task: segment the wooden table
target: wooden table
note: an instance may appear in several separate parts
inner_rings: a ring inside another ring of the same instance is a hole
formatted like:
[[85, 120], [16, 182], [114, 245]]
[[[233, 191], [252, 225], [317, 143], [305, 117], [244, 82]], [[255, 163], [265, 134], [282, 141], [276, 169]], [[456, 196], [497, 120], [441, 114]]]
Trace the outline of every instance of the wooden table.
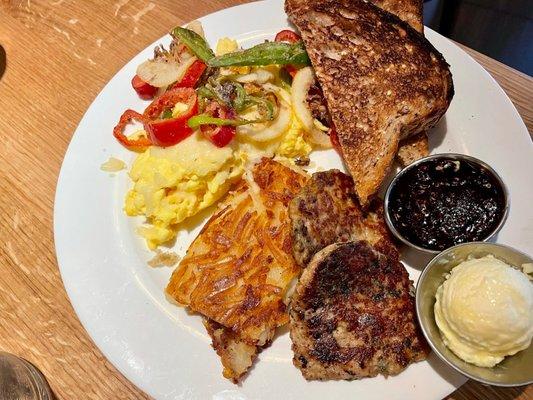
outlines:
[[[136, 53], [177, 25], [214, 11], [243, 2], [239, 0], [181, 0], [177, 1], [117, 0], [109, 2], [93, 0], [0, 0], [0, 44], [7, 54], [7, 68], [0, 82], [0, 236], [0, 349], [17, 354], [36, 364], [48, 378], [59, 399], [144, 399], [149, 398], [124, 378], [103, 356], [91, 341], [79, 322], [68, 300], [59, 275], [54, 251], [52, 215], [55, 187], [62, 159], [73, 132], [88, 106], [107, 81]], [[533, 128], [533, 79], [474, 51], [465, 49], [490, 71], [512, 99], [531, 132]], [[533, 399], [533, 387], [514, 389], [488, 388], [470, 381], [448, 399]]]

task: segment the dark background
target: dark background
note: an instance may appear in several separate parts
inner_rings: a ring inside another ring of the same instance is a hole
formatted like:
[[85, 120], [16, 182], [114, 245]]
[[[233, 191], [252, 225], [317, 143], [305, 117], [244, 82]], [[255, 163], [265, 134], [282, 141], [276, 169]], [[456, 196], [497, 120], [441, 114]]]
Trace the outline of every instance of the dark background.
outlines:
[[424, 21], [425, 25], [454, 40], [476, 50], [533, 77], [533, 0], [425, 0], [424, 5]]

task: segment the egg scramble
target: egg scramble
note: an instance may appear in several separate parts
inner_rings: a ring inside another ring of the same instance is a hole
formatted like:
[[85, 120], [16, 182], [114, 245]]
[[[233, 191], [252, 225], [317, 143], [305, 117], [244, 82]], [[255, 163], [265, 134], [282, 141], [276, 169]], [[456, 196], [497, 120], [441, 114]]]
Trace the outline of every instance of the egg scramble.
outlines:
[[[296, 117], [288, 100], [289, 121], [282, 126], [283, 131], [275, 133], [275, 138], [268, 141], [256, 141], [246, 135], [237, 135], [230, 145], [220, 148], [215, 146], [198, 131], [186, 139], [171, 147], [151, 147], [137, 156], [129, 173], [133, 186], [127, 194], [125, 201], [125, 213], [130, 216], [145, 216], [146, 223], [138, 228], [138, 232], [146, 241], [148, 248], [153, 249], [174, 239], [183, 221], [197, 214], [202, 210], [212, 205], [228, 193], [233, 183], [241, 177], [248, 163], [263, 156], [271, 157], [275, 156], [292, 160], [299, 158], [307, 158], [313, 148], [300, 122]], [[280, 67], [272, 66], [268, 68], [267, 82], [279, 90], [281, 97], [290, 99], [289, 89], [280, 85], [279, 74]], [[225, 38], [219, 41], [216, 49], [217, 55], [237, 50], [237, 43], [233, 40]], [[232, 67], [231, 73], [249, 76], [261, 68], [241, 67]], [[180, 103], [175, 106], [175, 112], [180, 112]]]

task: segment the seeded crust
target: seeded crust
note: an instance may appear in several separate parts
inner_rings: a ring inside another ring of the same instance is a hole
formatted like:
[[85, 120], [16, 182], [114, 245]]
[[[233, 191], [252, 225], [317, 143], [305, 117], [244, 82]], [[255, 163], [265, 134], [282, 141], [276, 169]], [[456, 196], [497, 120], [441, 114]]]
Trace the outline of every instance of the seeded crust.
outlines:
[[423, 4], [422, 0], [370, 0], [370, 2], [383, 10], [395, 15], [403, 21], [409, 24], [414, 29], [422, 33], [423, 31]]
[[313, 65], [318, 80], [324, 93], [333, 122], [336, 128], [344, 160], [355, 182], [357, 194], [363, 207], [368, 206], [370, 198], [378, 189], [389, 170], [397, 151], [400, 140], [429, 129], [435, 125], [447, 109], [453, 95], [453, 83], [448, 66], [441, 54], [417, 31], [394, 15], [362, 0], [286, 0], [285, 8], [289, 18], [299, 30]]
[[315, 254], [326, 246], [340, 242], [363, 240], [378, 248], [383, 252], [398, 258], [398, 251], [388, 231], [383, 216], [383, 209], [380, 201], [376, 199], [365, 211], [361, 208], [354, 190], [354, 184], [351, 177], [337, 170], [331, 170], [323, 172], [316, 172], [307, 182], [289, 204], [289, 216], [291, 220], [292, 249], [295, 261], [304, 268]]
[[[407, 22], [412, 28], [423, 34], [423, 4], [421, 0], [370, 0], [373, 4], [386, 11], [395, 15], [403, 21]], [[429, 149], [427, 133], [423, 131], [400, 141], [398, 151], [396, 158], [402, 167], [404, 167], [419, 159], [423, 158], [429, 154]], [[313, 115], [328, 126], [332, 123], [321, 89], [318, 96], [316, 93], [311, 99], [315, 102], [309, 102]]]
[[[412, 28], [423, 34], [423, 4], [421, 0], [372, 0], [371, 2], [380, 8], [395, 15], [403, 21], [407, 22]], [[402, 167], [404, 167], [419, 159], [423, 158], [429, 154], [429, 149], [427, 132], [423, 131], [412, 135], [404, 140], [400, 141], [398, 150], [397, 159]]]
[[397, 159], [402, 167], [405, 167], [413, 162], [418, 160], [428, 155], [429, 153], [429, 148], [427, 136], [425, 132], [423, 132], [414, 136], [411, 136], [401, 142], [398, 150]]
[[411, 294], [413, 289], [406, 270], [399, 261], [376, 250], [363, 241], [332, 244], [317, 253], [303, 273], [293, 295], [290, 310], [290, 334], [293, 344], [294, 357], [293, 362], [307, 380], [356, 379], [375, 376], [379, 374], [386, 376], [398, 374], [411, 364], [425, 359], [429, 351], [415, 320], [414, 298]]
[[[395, 15], [419, 32], [423, 34], [423, 9], [421, 0], [372, 0], [371, 2], [380, 8]], [[402, 167], [404, 167], [419, 159], [423, 158], [429, 154], [429, 149], [427, 133], [423, 131], [400, 141], [398, 151], [396, 158]], [[313, 115], [328, 126], [331, 124], [331, 117], [328, 112], [326, 103], [321, 90], [312, 96], [310, 102], [308, 97], [309, 105], [312, 109]]]

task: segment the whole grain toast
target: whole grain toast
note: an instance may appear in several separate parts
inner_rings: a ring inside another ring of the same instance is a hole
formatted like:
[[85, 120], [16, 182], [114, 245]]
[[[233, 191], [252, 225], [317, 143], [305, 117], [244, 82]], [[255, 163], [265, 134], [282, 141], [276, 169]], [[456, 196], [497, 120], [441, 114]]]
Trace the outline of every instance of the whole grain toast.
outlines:
[[[424, 29], [423, 20], [423, 4], [422, 0], [372, 0], [371, 2], [380, 8], [395, 15], [402, 20], [408, 23], [413, 28], [422, 34]], [[402, 167], [404, 167], [415, 161], [428, 155], [429, 151], [427, 132], [425, 131], [418, 133], [413, 133], [413, 135], [399, 142], [397, 158]]]
[[[422, 34], [424, 29], [423, 20], [423, 4], [422, 0], [372, 0], [371, 2], [380, 8], [395, 15], [402, 20], [408, 23], [413, 28]], [[418, 133], [413, 133], [413, 135], [399, 142], [397, 158], [402, 167], [404, 167], [415, 161], [428, 155], [429, 151], [427, 132], [425, 131]]]
[[[447, 64], [442, 56], [422, 35], [401, 19], [373, 4], [360, 0], [286, 0], [285, 8], [289, 18], [299, 30], [325, 96], [332, 119], [336, 128], [344, 160], [355, 182], [356, 191], [362, 206], [366, 207], [387, 174], [397, 153], [400, 140], [427, 130], [436, 124], [447, 109], [453, 95], [453, 81]], [[415, 11], [405, 13], [414, 25]], [[381, 1], [383, 7], [392, 4], [392, 0]]]
[[396, 16], [410, 25], [414, 29], [423, 34], [423, 4], [422, 0], [371, 0], [371, 3], [384, 10]]
[[397, 155], [397, 159], [402, 167], [404, 167], [428, 155], [429, 153], [429, 147], [427, 135], [425, 132], [421, 132], [421, 133], [411, 136], [401, 141], [399, 146]]

